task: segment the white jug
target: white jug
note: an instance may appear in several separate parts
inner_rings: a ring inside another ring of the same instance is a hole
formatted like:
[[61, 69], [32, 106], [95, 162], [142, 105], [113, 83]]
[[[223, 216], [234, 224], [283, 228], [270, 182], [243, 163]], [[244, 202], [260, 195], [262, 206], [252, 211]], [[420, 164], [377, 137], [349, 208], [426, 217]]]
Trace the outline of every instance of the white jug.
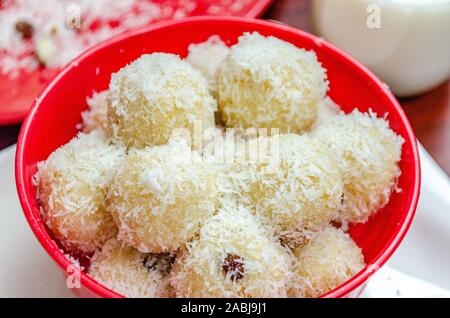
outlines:
[[420, 94], [446, 81], [450, 76], [450, 0], [312, 0], [312, 17], [314, 26], [317, 33], [367, 66], [386, 83], [396, 95], [402, 97]]

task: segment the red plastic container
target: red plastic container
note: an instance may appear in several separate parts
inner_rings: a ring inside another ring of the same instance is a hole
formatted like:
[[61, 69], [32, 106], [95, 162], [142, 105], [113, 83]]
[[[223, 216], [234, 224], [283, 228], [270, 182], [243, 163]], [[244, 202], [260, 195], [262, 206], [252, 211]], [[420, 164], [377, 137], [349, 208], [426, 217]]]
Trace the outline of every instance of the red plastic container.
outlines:
[[[81, 121], [80, 113], [87, 107], [85, 100], [94, 90], [99, 91], [107, 89], [111, 74], [143, 54], [159, 51], [175, 53], [186, 56], [188, 44], [204, 41], [211, 35], [217, 34], [229, 44], [233, 44], [243, 32], [257, 31], [264, 35], [272, 35], [306, 49], [313, 49], [328, 72], [330, 87], [329, 95], [347, 112], [355, 108], [365, 111], [371, 108], [380, 115], [387, 113], [391, 128], [405, 139], [400, 166], [402, 174], [398, 182], [402, 192], [393, 194], [388, 205], [366, 224], [351, 227], [349, 232], [363, 251], [368, 266], [346, 283], [328, 293], [323, 297], [342, 297], [358, 295], [368, 278], [387, 261], [406, 234], [415, 212], [420, 190], [420, 168], [416, 139], [403, 110], [384, 84], [357, 62], [329, 44], [307, 33], [285, 26], [266, 21], [241, 18], [221, 17], [223, 18], [199, 17], [182, 20], [159, 23], [143, 29], [119, 36], [99, 45], [80, 56], [58, 74], [39, 95], [23, 125], [19, 138], [16, 157], [16, 179], [19, 198], [26, 217], [36, 236], [52, 258], [58, 263], [64, 273], [71, 269], [69, 261], [46, 230], [41, 217], [32, 178], [36, 170], [36, 163], [47, 158], [51, 152], [74, 137], [77, 132], [75, 125]], [[116, 297], [120, 296], [96, 282], [85, 273], [80, 273], [81, 288], [73, 290], [80, 296]]]

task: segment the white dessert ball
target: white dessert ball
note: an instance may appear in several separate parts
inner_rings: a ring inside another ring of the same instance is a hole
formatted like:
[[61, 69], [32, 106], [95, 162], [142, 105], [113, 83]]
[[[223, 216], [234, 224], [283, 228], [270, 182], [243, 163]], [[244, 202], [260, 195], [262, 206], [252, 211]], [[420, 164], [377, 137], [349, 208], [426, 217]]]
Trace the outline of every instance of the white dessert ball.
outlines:
[[87, 104], [89, 108], [81, 113], [82, 119], [82, 123], [79, 127], [83, 130], [81, 131], [88, 133], [95, 130], [106, 133], [108, 129], [107, 106], [107, 100], [108, 90], [98, 92], [94, 92], [91, 96], [86, 99]]
[[38, 170], [35, 176], [39, 200], [45, 222], [58, 240], [69, 250], [78, 250], [82, 252], [89, 253], [102, 246], [106, 241], [117, 233], [116, 228], [111, 216], [106, 209], [106, 198], [108, 187], [114, 176], [115, 172], [123, 159], [125, 151], [122, 147], [110, 145], [99, 132], [95, 131], [89, 134], [81, 133], [68, 143], [53, 152], [46, 161], [38, 163]]
[[[269, 156], [262, 160], [258, 159], [251, 169], [253, 177], [248, 194], [257, 214], [262, 216], [275, 226], [275, 230], [280, 236], [283, 242], [292, 247], [299, 245], [310, 236], [330, 223], [335, 216], [341, 205], [343, 189], [342, 177], [337, 165], [330, 152], [312, 138], [305, 135], [286, 134], [272, 137], [265, 143], [273, 147]], [[260, 139], [256, 139], [249, 149], [253, 149], [256, 145], [261, 150], [264, 146]]]
[[249, 140], [244, 148], [246, 155], [238, 157], [238, 161], [229, 168], [227, 174], [231, 179], [229, 188], [234, 189], [235, 198], [242, 204], [248, 207], [267, 224], [273, 226], [276, 233], [287, 246], [294, 247], [301, 244], [313, 234], [329, 224], [336, 216], [341, 204], [343, 189], [342, 178], [339, 169], [330, 152], [314, 139], [306, 135], [285, 134], [268, 137], [261, 137]]
[[166, 144], [176, 130], [187, 129], [192, 137], [195, 123], [201, 124], [204, 129], [215, 125], [214, 113], [217, 107], [216, 102], [209, 92], [207, 80], [187, 62], [183, 61], [176, 55], [164, 53], [154, 53], [142, 56], [113, 75], [110, 83], [108, 97], [108, 115], [110, 134], [114, 140], [123, 142], [129, 147], [141, 147]]
[[337, 115], [342, 112], [340, 108], [331, 98], [327, 96], [327, 97], [320, 101], [317, 106], [317, 116], [316, 120], [312, 126], [311, 127], [312, 131], [325, 124], [330, 120]]
[[174, 288], [178, 297], [251, 297], [287, 297], [287, 284], [289, 279], [290, 261], [288, 254], [278, 243], [274, 241], [264, 229], [258, 225], [257, 221], [251, 212], [241, 207], [233, 207], [226, 205], [214, 216], [209, 219], [203, 226], [200, 231], [199, 237], [182, 250], [175, 261], [171, 274], [171, 284]]
[[337, 220], [343, 222], [364, 222], [379, 209], [387, 203], [401, 173], [398, 164], [401, 158], [403, 139], [391, 130], [386, 119], [377, 117], [373, 112], [362, 113], [355, 109], [350, 115], [340, 114], [315, 130], [314, 134], [323, 145], [327, 147], [335, 157], [343, 176], [344, 186], [344, 194], [343, 203]]
[[219, 66], [228, 55], [230, 50], [228, 46], [224, 43], [218, 35], [210, 36], [207, 41], [200, 43], [189, 45], [188, 52], [186, 59], [190, 64], [200, 71], [207, 80], [211, 91], [213, 95], [216, 95], [217, 89], [217, 75]]
[[293, 268], [293, 274], [289, 291], [289, 297], [318, 297], [335, 288], [344, 283], [365, 267], [364, 258], [362, 252], [350, 236], [339, 229], [337, 229], [332, 226], [329, 226], [322, 231], [316, 234], [306, 245], [293, 250], [293, 253], [296, 259]]
[[108, 210], [110, 210], [119, 229], [119, 239], [145, 253], [174, 252], [194, 236], [198, 231], [204, 219], [212, 215], [215, 211], [219, 198], [216, 175], [215, 171], [198, 153], [191, 150], [187, 142], [183, 140], [171, 140], [168, 145], [149, 147], [142, 149], [130, 149], [127, 155], [122, 169], [120, 169], [110, 189]]
[[317, 104], [326, 94], [328, 87], [326, 72], [319, 62], [315, 53], [301, 49], [289, 43], [274, 37], [265, 37], [257, 33], [247, 33], [239, 38], [239, 42], [231, 48], [230, 53], [219, 68], [218, 79], [218, 95], [219, 109], [223, 123], [228, 127], [235, 127], [278, 128], [283, 132], [301, 133], [310, 127], [316, 119], [317, 111]]
[[168, 277], [174, 258], [168, 254], [143, 254], [119, 241], [115, 239], [110, 239], [105, 244], [101, 250], [96, 251], [92, 258], [88, 273], [93, 278], [110, 289], [126, 297], [133, 298], [173, 297], [173, 290], [170, 286]]

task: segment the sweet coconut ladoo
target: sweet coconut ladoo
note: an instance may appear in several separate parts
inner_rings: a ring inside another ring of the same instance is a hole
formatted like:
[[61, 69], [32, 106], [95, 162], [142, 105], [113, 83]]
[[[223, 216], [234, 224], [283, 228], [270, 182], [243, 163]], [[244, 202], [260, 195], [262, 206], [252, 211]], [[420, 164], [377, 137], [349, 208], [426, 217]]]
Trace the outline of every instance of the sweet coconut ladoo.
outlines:
[[215, 96], [217, 92], [217, 73], [220, 65], [229, 53], [229, 47], [223, 42], [219, 36], [213, 35], [205, 42], [189, 45], [188, 49], [189, 53], [186, 59], [188, 62], [201, 72], [208, 82], [210, 90]]
[[317, 128], [314, 134], [323, 145], [328, 147], [335, 157], [339, 168], [343, 176], [344, 186], [344, 192], [343, 203], [337, 219], [342, 222], [354, 222], [363, 223], [379, 209], [387, 203], [400, 175], [398, 163], [400, 161], [403, 139], [390, 129], [387, 121], [383, 118], [377, 118], [373, 112], [362, 113], [355, 109], [350, 115], [340, 114], [332, 118], [326, 123]]
[[45, 222], [55, 236], [67, 249], [90, 253], [99, 248], [110, 238], [116, 234], [117, 230], [111, 216], [106, 210], [105, 202], [107, 189], [114, 176], [115, 172], [123, 159], [125, 151], [122, 147], [110, 145], [99, 132], [95, 131], [89, 134], [81, 133], [68, 143], [53, 152], [46, 161], [38, 163], [38, 170], [35, 176], [38, 192], [38, 196]]
[[189, 143], [182, 139], [170, 140], [168, 145], [149, 147], [142, 149], [130, 149], [125, 159], [123, 167], [118, 173], [111, 187], [109, 194], [109, 208], [119, 229], [119, 238], [128, 244], [145, 253], [174, 252], [194, 236], [204, 220], [215, 212], [219, 197], [215, 170], [209, 165], [204, 160], [197, 152], [191, 151]]
[[342, 112], [341, 111], [340, 107], [331, 99], [332, 98], [326, 97], [318, 103], [317, 108], [317, 116], [316, 120], [312, 126], [311, 127], [311, 131], [313, 131], [322, 125], [326, 123], [332, 118]]
[[216, 215], [207, 220], [200, 231], [199, 237], [180, 252], [173, 266], [170, 279], [178, 297], [286, 297], [289, 277], [290, 261], [287, 252], [260, 227], [251, 212], [241, 207], [229, 206], [224, 206]]
[[242, 204], [249, 207], [265, 222], [274, 227], [276, 233], [287, 246], [294, 247], [302, 243], [310, 236], [331, 222], [336, 216], [341, 204], [343, 189], [342, 177], [330, 153], [319, 143], [311, 137], [292, 134], [287, 134], [268, 137], [261, 137], [249, 141], [245, 148], [246, 154], [245, 160], [233, 165], [229, 174], [232, 178], [231, 183], [236, 190], [236, 199]]
[[164, 53], [155, 53], [142, 56], [112, 76], [109, 88], [108, 99], [108, 110], [109, 132], [115, 142], [122, 142], [129, 147], [145, 147], [166, 144], [176, 130], [187, 129], [193, 137], [194, 124], [200, 123], [204, 129], [215, 126], [214, 113], [218, 105], [210, 94], [207, 81], [202, 75], [187, 62], [183, 61], [176, 55]]
[[333, 226], [328, 226], [322, 231], [315, 235], [306, 245], [293, 250], [295, 258], [291, 283], [289, 290], [289, 297], [318, 297], [335, 288], [344, 283], [360, 271], [365, 266], [363, 254], [361, 250], [348, 234], [344, 233], [341, 229], [334, 228]]
[[274, 37], [265, 37], [257, 33], [247, 33], [239, 38], [239, 42], [231, 48], [230, 53], [220, 66], [218, 74], [218, 97], [219, 109], [223, 123], [228, 127], [278, 128], [283, 132], [301, 133], [308, 129], [315, 121], [317, 114], [317, 104], [326, 94], [328, 87], [326, 72], [318, 61], [315, 53], [298, 48], [291, 44]]
[[107, 105], [107, 99], [108, 91], [102, 91], [100, 92], [95, 92], [89, 97], [86, 100], [89, 108], [81, 113], [82, 121], [81, 127], [83, 132], [87, 133], [96, 130], [105, 134], [108, 130]]
[[144, 254], [131, 247], [124, 245], [124, 243], [112, 238], [106, 242], [102, 249], [95, 252], [91, 259], [91, 263], [89, 269], [89, 275], [100, 283], [120, 294], [129, 298], [160, 297], [173, 297], [173, 290], [170, 286], [168, 277], [174, 258], [168, 254]]

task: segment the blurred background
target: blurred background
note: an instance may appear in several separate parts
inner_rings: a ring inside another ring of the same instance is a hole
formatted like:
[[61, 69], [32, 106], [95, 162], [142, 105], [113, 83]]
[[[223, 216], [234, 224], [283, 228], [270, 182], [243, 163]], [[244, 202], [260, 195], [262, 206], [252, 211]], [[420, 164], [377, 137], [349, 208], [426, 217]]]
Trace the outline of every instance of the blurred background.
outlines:
[[[446, 289], [450, 289], [450, 254], [447, 247], [450, 243], [450, 106], [450, 0], [197, 0], [104, 0], [98, 1], [80, 0], [76, 1], [56, 0], [0, 0], [0, 216], [5, 222], [0, 222], [0, 281], [4, 282], [0, 288], [0, 296], [69, 296], [63, 280], [49, 288], [47, 282], [60, 276], [59, 271], [40, 247], [25, 223], [16, 196], [14, 181], [14, 148], [23, 118], [43, 85], [66, 63], [90, 46], [115, 34], [157, 21], [195, 15], [228, 15], [258, 17], [281, 23], [315, 34], [333, 44], [371, 69], [398, 98], [410, 121], [421, 145], [422, 172], [423, 176], [422, 195], [416, 217], [407, 238], [386, 268], [373, 279], [365, 293], [366, 297], [437, 296], [448, 296]], [[26, 265], [20, 266], [9, 260], [33, 256], [36, 261], [34, 265], [42, 271], [41, 277], [31, 276]], [[8, 243], [13, 236], [21, 239], [13, 248]], [[30, 287], [29, 279], [36, 283]]]

